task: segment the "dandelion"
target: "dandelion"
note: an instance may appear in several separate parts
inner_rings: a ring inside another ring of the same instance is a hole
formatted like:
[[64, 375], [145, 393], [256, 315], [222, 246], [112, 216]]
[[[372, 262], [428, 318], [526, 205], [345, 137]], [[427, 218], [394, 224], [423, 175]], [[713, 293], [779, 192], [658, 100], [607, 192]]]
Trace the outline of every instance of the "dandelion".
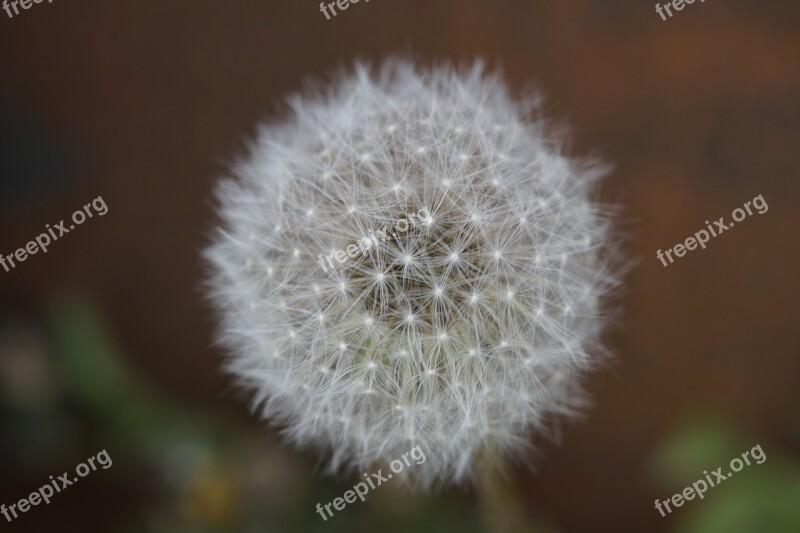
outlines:
[[[598, 340], [604, 322], [601, 303], [618, 284], [619, 271], [608, 208], [594, 202], [595, 185], [607, 170], [602, 164], [566, 157], [549, 125], [536, 116], [536, 98], [514, 101], [498, 76], [486, 73], [479, 63], [465, 70], [442, 65], [424, 71], [404, 62], [390, 62], [375, 71], [360, 64], [324, 92], [293, 96], [288, 120], [261, 128], [250, 152], [217, 187], [221, 224], [205, 254], [211, 268], [209, 294], [221, 317], [218, 339], [228, 352], [227, 368], [254, 396], [254, 406], [295, 444], [314, 447], [326, 454], [330, 471], [367, 469], [419, 445], [428, 457], [425, 467], [409, 472], [421, 487], [471, 479], [477, 463], [489, 454], [517, 458], [539, 435], [550, 435], [553, 418], [573, 415], [586, 404], [581, 379], [606, 354]], [[326, 273], [317, 258], [338, 250], [349, 260]], [[377, 246], [359, 248], [353, 244], [378, 231], [392, 235]]]

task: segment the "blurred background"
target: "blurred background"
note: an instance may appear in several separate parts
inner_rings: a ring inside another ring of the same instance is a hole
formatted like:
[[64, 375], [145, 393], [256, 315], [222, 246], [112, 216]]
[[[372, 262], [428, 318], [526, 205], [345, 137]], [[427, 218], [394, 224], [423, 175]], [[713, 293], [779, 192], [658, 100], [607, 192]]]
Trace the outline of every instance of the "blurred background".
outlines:
[[[9, 505], [104, 449], [114, 461], [10, 523], [0, 518], [3, 530], [108, 532], [490, 531], [469, 487], [416, 496], [389, 484], [323, 522], [313, 507], [343, 494], [355, 481], [322, 477], [314, 455], [281, 445], [279, 433], [250, 414], [248, 403], [219, 371], [222, 353], [212, 347], [213, 314], [202, 299], [200, 252], [214, 223], [210, 190], [260, 120], [276, 118], [284, 96], [356, 58], [375, 59], [407, 52], [423, 63], [484, 57], [519, 91], [533, 84], [545, 92], [549, 115], [573, 126], [573, 153], [597, 152], [616, 165], [603, 190], [605, 200], [624, 204], [623, 224], [639, 263], [628, 277], [617, 326], [607, 337], [617, 360], [588, 381], [595, 402], [583, 421], [561, 427], [561, 443], [541, 442], [533, 469], [513, 468], [510, 480], [530, 531], [800, 532], [800, 276], [798, 201], [800, 197], [800, 3], [792, 0], [696, 2], [662, 22], [652, 1], [376, 0], [355, 4], [328, 22], [315, 1], [57, 0], [33, 5], [10, 19], [0, 10], [0, 253], [7, 255], [100, 195], [110, 208], [9, 271], [0, 271], [0, 502]], [[760, 194], [770, 207], [664, 269], [655, 256]], [[758, 444], [767, 458], [663, 518], [653, 506]]]

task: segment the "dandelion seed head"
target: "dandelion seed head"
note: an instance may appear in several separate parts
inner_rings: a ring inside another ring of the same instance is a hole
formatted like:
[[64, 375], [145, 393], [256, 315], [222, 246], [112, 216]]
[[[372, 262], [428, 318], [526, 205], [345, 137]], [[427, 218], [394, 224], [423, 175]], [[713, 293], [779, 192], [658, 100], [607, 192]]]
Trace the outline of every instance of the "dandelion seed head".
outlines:
[[220, 316], [217, 338], [228, 354], [226, 369], [257, 397], [259, 412], [282, 429], [287, 440], [325, 453], [329, 470], [366, 471], [419, 445], [428, 459], [407, 478], [420, 486], [458, 482], [472, 477], [476, 459], [487, 450], [500, 450], [514, 457], [531, 446], [535, 436], [549, 435], [553, 419], [579, 411], [585, 404], [581, 378], [606, 354], [600, 342], [606, 296], [619, 285], [620, 265], [608, 209], [593, 201], [603, 165], [566, 156], [543, 120], [533, 118], [537, 99], [515, 101], [499, 77], [485, 72], [480, 63], [463, 70], [444, 65], [424, 70], [396, 60], [374, 70], [360, 64], [325, 92], [292, 97], [290, 118], [261, 128], [250, 152], [217, 187], [220, 227], [204, 254], [210, 266], [207, 291]]

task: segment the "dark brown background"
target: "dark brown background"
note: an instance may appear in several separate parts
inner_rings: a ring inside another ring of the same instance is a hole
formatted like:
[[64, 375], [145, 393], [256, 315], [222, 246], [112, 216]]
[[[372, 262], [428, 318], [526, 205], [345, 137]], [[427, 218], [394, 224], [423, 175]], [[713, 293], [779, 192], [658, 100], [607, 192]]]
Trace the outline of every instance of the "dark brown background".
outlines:
[[[11, 20], [0, 10], [0, 99], [11, 124], [31, 124], [67, 153], [61, 166], [28, 173], [24, 162], [37, 160], [37, 145], [16, 146], [14, 132], [4, 135], [4, 157], [22, 158], [18, 172], [1, 178], [19, 192], [2, 199], [0, 253], [8, 254], [91, 199], [102, 194], [110, 210], [9, 273], [0, 272], [0, 292], [34, 302], [63, 287], [78, 287], [95, 297], [132, 364], [157, 386], [177, 395], [199, 410], [219, 405], [253, 425], [242, 403], [225, 393], [230, 382], [218, 373], [220, 354], [210, 347], [213, 318], [197, 293], [201, 270], [198, 254], [213, 223], [209, 190], [259, 118], [271, 118], [284, 95], [299, 88], [307, 76], [321, 75], [358, 57], [377, 59], [394, 52], [410, 52], [421, 61], [482, 57], [503, 68], [511, 85], [520, 90], [533, 81], [545, 91], [552, 116], [565, 119], [574, 127], [576, 151], [594, 149], [617, 166], [605, 186], [605, 198], [626, 205], [624, 217], [639, 264], [628, 277], [621, 328], [608, 337], [618, 361], [591, 381], [595, 404], [583, 423], [566, 426], [562, 446], [546, 445], [537, 473], [517, 470], [516, 485], [530, 510], [565, 531], [658, 531], [668, 525], [653, 509], [654, 494], [642, 466], [654, 444], [679, 421], [708, 409], [722, 410], [760, 441], [798, 454], [800, 439], [786, 424], [796, 418], [800, 370], [798, 226], [800, 118], [800, 5], [795, 1], [694, 3], [665, 23], [654, 13], [654, 1], [560, 1], [371, 0], [326, 21], [315, 1], [59, 0], [37, 5]], [[751, 218], [665, 269], [654, 253], [670, 247], [760, 193], [770, 206], [767, 214]]]

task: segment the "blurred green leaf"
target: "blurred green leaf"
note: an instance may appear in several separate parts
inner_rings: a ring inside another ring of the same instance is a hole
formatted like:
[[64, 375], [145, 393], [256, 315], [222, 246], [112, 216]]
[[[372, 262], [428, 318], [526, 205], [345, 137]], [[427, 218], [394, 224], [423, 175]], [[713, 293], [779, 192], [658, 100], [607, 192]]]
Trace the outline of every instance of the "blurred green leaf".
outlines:
[[721, 466], [725, 475], [730, 473], [730, 461], [759, 444], [766, 458], [760, 465], [751, 458], [751, 464], [708, 489], [702, 499], [694, 498], [672, 512], [666, 519], [672, 521], [672, 531], [679, 533], [783, 533], [800, 531], [800, 463], [754, 437], [748, 438], [734, 425], [726, 422], [724, 417], [704, 416], [689, 421], [655, 451], [650, 465], [650, 472], [659, 489], [666, 491], [662, 499], [680, 492], [697, 480], [705, 478], [704, 471], [711, 472]]

